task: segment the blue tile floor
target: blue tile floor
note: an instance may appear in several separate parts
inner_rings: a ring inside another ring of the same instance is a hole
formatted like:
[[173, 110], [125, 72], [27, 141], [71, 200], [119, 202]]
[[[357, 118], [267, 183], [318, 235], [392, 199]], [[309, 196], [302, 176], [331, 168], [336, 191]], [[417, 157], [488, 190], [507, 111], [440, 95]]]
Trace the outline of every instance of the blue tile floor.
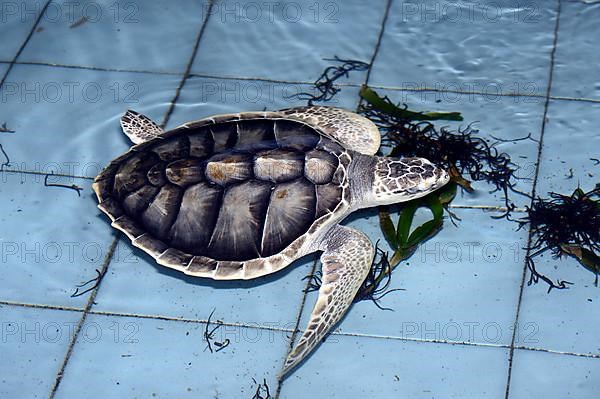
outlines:
[[0, 63], [0, 76], [5, 76], [10, 64], [8, 63]]
[[[529, 232], [508, 221], [491, 219], [504, 206], [501, 196], [476, 183], [476, 194], [458, 194], [452, 209], [462, 219], [457, 228], [450, 223], [394, 272], [390, 288], [400, 288], [380, 302], [394, 311], [381, 310], [367, 300], [356, 304], [325, 342], [285, 380], [277, 378], [286, 355], [305, 324], [317, 294], [304, 294], [306, 276], [319, 267], [317, 256], [307, 256], [280, 273], [256, 281], [218, 282], [189, 278], [161, 267], [114, 231], [97, 209], [90, 185], [100, 169], [130, 146], [119, 128], [119, 118], [127, 108], [142, 112], [168, 128], [213, 114], [289, 107], [304, 104], [292, 95], [307, 90], [334, 56], [370, 62], [369, 70], [351, 74], [330, 104], [356, 110], [360, 85], [366, 82], [391, 98], [419, 110], [461, 111], [465, 122], [445, 124], [454, 129], [472, 124], [485, 138], [515, 139], [529, 135], [535, 140], [509, 141], [498, 146], [520, 166], [518, 189], [543, 195], [552, 190], [568, 193], [579, 185], [588, 189], [598, 182], [599, 135], [600, 61], [596, 47], [600, 5], [572, 0], [524, 3], [513, 0], [474, 2], [397, 0], [313, 2], [196, 1], [168, 2], [0, 0], [0, 122], [16, 133], [0, 133], [0, 142], [9, 160], [1, 152], [0, 201], [0, 397], [70, 398], [101, 391], [105, 398], [139, 397], [252, 398], [265, 381], [273, 398], [392, 398], [597, 398], [600, 369], [600, 294], [591, 274], [572, 260], [540, 259], [539, 266], [552, 275], [575, 283], [569, 290], [546, 293], [546, 286], [526, 286], [524, 255]], [[373, 241], [382, 239], [376, 210], [364, 210], [344, 222], [365, 231]], [[96, 277], [97, 271], [105, 274], [100, 285], [80, 296], [72, 297], [78, 285]], [[53, 173], [48, 182], [82, 187], [82, 192], [43, 185], [46, 174]], [[203, 338], [217, 323], [210, 350]], [[516, 197], [519, 217], [530, 200]]]

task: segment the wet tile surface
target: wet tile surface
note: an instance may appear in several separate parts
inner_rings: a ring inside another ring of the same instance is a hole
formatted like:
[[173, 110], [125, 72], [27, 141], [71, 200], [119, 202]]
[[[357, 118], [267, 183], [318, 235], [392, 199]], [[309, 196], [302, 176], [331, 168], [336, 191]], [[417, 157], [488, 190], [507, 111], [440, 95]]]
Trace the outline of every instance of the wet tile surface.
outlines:
[[[499, 398], [505, 393], [507, 350], [500, 348], [476, 348], [461, 346], [396, 341], [394, 340], [332, 335], [307, 362], [289, 376], [283, 386], [280, 397], [288, 399], [306, 397], [306, 392], [318, 392], [325, 397], [334, 398], [361, 397], [392, 397], [400, 395], [408, 397], [450, 397], [473, 398]], [[486, 373], [477, 373], [481, 368], [485, 368]], [[472, 378], [476, 373], [479, 378]], [[347, 376], [352, 376], [351, 382]]]
[[[313, 95], [317, 93], [310, 85], [290, 83], [279, 83], [251, 80], [238, 80], [192, 77], [186, 82], [174, 111], [167, 127], [172, 128], [188, 121], [200, 119], [214, 114], [235, 113], [246, 111], [270, 111], [306, 105], [306, 101], [301, 100], [297, 96], [307, 93]], [[355, 110], [358, 105], [358, 87], [343, 87], [328, 105]]]
[[[600, 33], [600, 27], [595, 22], [600, 15], [600, 4], [590, 4], [593, 2], [575, 1], [563, 1], [557, 46], [554, 73], [554, 83], [552, 89], [552, 95], [559, 96], [600, 99], [600, 84], [595, 77], [600, 71], [598, 53], [595, 49], [597, 45], [596, 39]], [[585, 61], [579, 62], [572, 62], [580, 56], [585, 53]]]
[[43, 309], [26, 308], [17, 306], [0, 305], [0, 317], [2, 338], [0, 342], [0, 349], [2, 353], [2, 361], [0, 361], [0, 396], [8, 398], [13, 397], [48, 397], [60, 368], [74, 331], [83, 313]]
[[[589, 191], [598, 183], [600, 176], [600, 135], [596, 127], [600, 121], [600, 104], [557, 101], [550, 101], [547, 118], [548, 118], [540, 162], [540, 168], [538, 186], [538, 195], [545, 197], [550, 190], [570, 195], [579, 185], [584, 191]], [[568, 142], [568, 147], [564, 145]]]
[[[58, 187], [45, 187], [43, 175], [2, 172], [0, 176], [0, 223], [11, 228], [2, 230], [0, 273], [0, 300], [5, 301], [84, 308], [89, 294], [72, 298], [76, 286], [97, 276], [95, 270], [101, 268], [113, 236], [110, 226], [99, 217], [95, 199], [92, 195], [90, 180], [52, 177], [48, 179], [48, 184], [75, 184], [82, 187], [80, 198], [74, 190]], [[61, 215], [59, 222], [56, 215]]]
[[38, 17], [46, 2], [42, 0], [26, 0], [18, 2], [3, 2], [0, 21], [3, 32], [10, 32], [10, 40], [4, 40], [0, 41], [0, 61], [12, 61], [27, 38], [33, 28]]
[[495, 2], [490, 4], [476, 3], [461, 3], [434, 0], [394, 2], [391, 9], [380, 51], [373, 68], [371, 84], [406, 88], [415, 87], [426, 87], [446, 91], [451, 90], [504, 93], [544, 94], [547, 87], [556, 14], [555, 6], [532, 4], [525, 5], [513, 0]]
[[[220, 76], [255, 77], [293, 81], [312, 82], [330, 63], [326, 60], [337, 56], [344, 59], [354, 59], [369, 62], [375, 48], [386, 5], [384, 1], [378, 0], [367, 3], [357, 0], [341, 2], [313, 2], [308, 0], [265, 3], [250, 1], [234, 1], [230, 0], [216, 3], [199, 48], [199, 53], [192, 67], [193, 72]], [[351, 75], [350, 79], [355, 83], [363, 83], [366, 72]]]
[[522, 337], [524, 342], [518, 343], [525, 346], [543, 348], [563, 352], [600, 355], [600, 343], [597, 336], [600, 319], [596, 306], [600, 300], [598, 289], [594, 284], [594, 275], [584, 268], [572, 258], [564, 258], [560, 261], [552, 259], [549, 254], [535, 259], [537, 270], [551, 277], [553, 281], [564, 280], [574, 283], [570, 289], [560, 291], [554, 290], [547, 295], [547, 288], [541, 284], [529, 287], [525, 290], [522, 301], [520, 316], [520, 330], [527, 332]]
[[[521, 324], [528, 323], [537, 330], [536, 337], [539, 341], [534, 345], [558, 351], [579, 353], [600, 354], [600, 343], [597, 337], [597, 326], [600, 321], [600, 314], [594, 310], [600, 298], [600, 294], [594, 284], [594, 275], [585, 269], [572, 258], [553, 259], [549, 253], [535, 259], [538, 270], [556, 280], [564, 280], [574, 283], [570, 290], [562, 291], [554, 291], [547, 295], [545, 293], [546, 287], [541, 286], [526, 290], [522, 301]], [[549, 191], [570, 195], [578, 186], [585, 191], [591, 191], [598, 182], [600, 168], [592, 158], [599, 158], [600, 136], [597, 131], [599, 104], [551, 101], [549, 105], [548, 118], [541, 157], [538, 181], [538, 195], [547, 199]], [[565, 142], [569, 144], [565, 151]], [[572, 118], [576, 114], [581, 117]]]
[[[333, 56], [369, 61], [377, 50], [369, 81], [378, 92], [417, 111], [460, 111], [465, 121], [436, 123], [452, 129], [477, 128], [480, 135], [499, 150], [508, 153], [519, 168], [516, 189], [532, 192], [544, 115], [546, 119], [536, 192], [542, 196], [551, 190], [569, 193], [578, 186], [590, 190], [598, 178], [598, 103], [586, 101], [546, 100], [558, 2], [524, 4], [511, 0], [485, 4], [444, 1], [393, 1], [378, 49], [387, 1], [342, 3], [286, 2], [275, 5], [253, 2], [218, 1], [210, 11], [205, 2], [83, 2], [70, 7], [66, 1], [51, 2], [0, 90], [0, 121], [16, 133], [0, 133], [0, 143], [11, 161], [5, 168], [35, 173], [0, 173], [0, 320], [2, 324], [0, 396], [72, 397], [83, 392], [103, 392], [106, 397], [252, 397], [264, 378], [274, 397], [294, 326], [303, 329], [317, 293], [302, 294], [315, 257], [307, 256], [281, 272], [256, 281], [220, 282], [191, 278], [156, 264], [110, 228], [108, 219], [97, 210], [89, 178], [131, 145], [119, 128], [119, 117], [128, 109], [139, 111], [170, 128], [214, 114], [279, 109], [306, 104], [297, 93], [315, 93], [310, 85], [294, 83], [315, 81]], [[520, 297], [527, 229], [516, 231], [517, 223], [491, 219], [492, 213], [470, 208], [504, 206], [501, 193], [488, 193], [490, 185], [475, 183], [475, 194], [459, 193], [452, 210], [462, 219], [456, 228], [450, 223], [395, 271], [389, 289], [403, 289], [386, 295], [379, 304], [394, 311], [381, 310], [369, 301], [358, 302], [324, 343], [282, 383], [279, 398], [299, 398], [316, 392], [325, 397], [424, 397], [503, 398], [510, 380], [509, 397], [585, 398], [598, 396], [595, 375], [600, 364], [596, 306], [600, 297], [592, 275], [571, 259], [539, 258], [539, 267], [552, 277], [574, 282], [570, 290], [547, 293], [545, 285], [526, 286]], [[598, 99], [594, 45], [598, 5], [562, 0], [551, 96]], [[15, 13], [5, 7], [0, 14], [0, 61], [10, 61], [25, 41], [45, 3], [28, 1]], [[85, 309], [91, 294], [70, 298], [76, 286], [95, 277], [115, 236], [119, 240], [69, 359], [56, 394], [49, 393], [68, 349], [74, 327]], [[330, 105], [356, 110], [367, 71], [351, 73]], [[375, 209], [354, 214], [344, 223], [363, 231], [386, 250]], [[229, 339], [230, 345], [212, 354], [205, 344], [206, 321], [213, 311], [211, 330], [218, 319], [225, 322], [212, 336], [213, 348]], [[81, 197], [68, 188], [44, 187], [44, 174], [52, 172], [68, 175], [49, 181], [82, 187]], [[519, 297], [520, 307], [512, 364], [509, 356]], [[191, 59], [205, 16], [207, 20], [195, 59]], [[511, 195], [520, 207], [529, 205], [529, 198]], [[193, 74], [182, 82], [187, 64]], [[424, 222], [429, 215], [419, 213], [416, 220]], [[0, 77], [9, 65], [0, 63]]]
[[515, 354], [513, 377], [511, 384], [509, 398], [514, 399], [535, 397], [580, 398], [584, 399], [596, 397], [600, 384], [597, 376], [600, 371], [600, 359], [594, 359], [528, 351], [517, 350]]
[[[114, 1], [110, 2], [84, 1], [75, 3], [66, 0], [54, 2], [50, 5], [41, 19], [37, 30], [20, 57], [19, 61], [50, 63], [116, 69], [148, 70], [162, 72], [183, 72], [192, 53], [200, 27], [198, 20], [205, 11], [207, 2], [187, 0], [176, 4], [167, 1], [143, 2]], [[147, 29], [159, 25], [162, 29]], [[90, 46], [94, 47], [94, 51], [89, 51]]]
[[280, 328], [293, 329], [306, 283], [302, 279], [312, 271], [312, 257], [307, 257], [293, 264], [281, 272], [256, 281], [216, 281], [186, 276], [182, 273], [157, 265], [153, 259], [124, 241], [129, 239], [122, 237], [119, 243], [117, 252], [111, 264], [93, 308], [100, 311], [132, 313], [146, 315], [157, 315], [205, 321], [214, 309], [213, 320], [219, 319], [227, 322]]
[[236, 327], [223, 327], [215, 333], [215, 338], [222, 341], [229, 339], [231, 344], [221, 351], [211, 353], [202, 338], [205, 328], [204, 324], [147, 319], [90, 315], [86, 320], [56, 396], [58, 398], [70, 398], [81, 392], [81, 381], [86, 380], [86, 390], [93, 392], [103, 392], [104, 397], [221, 397], [225, 398], [242, 397], [252, 397], [258, 385], [252, 379], [262, 382], [264, 378], [272, 387], [287, 346], [286, 337], [280, 333]]

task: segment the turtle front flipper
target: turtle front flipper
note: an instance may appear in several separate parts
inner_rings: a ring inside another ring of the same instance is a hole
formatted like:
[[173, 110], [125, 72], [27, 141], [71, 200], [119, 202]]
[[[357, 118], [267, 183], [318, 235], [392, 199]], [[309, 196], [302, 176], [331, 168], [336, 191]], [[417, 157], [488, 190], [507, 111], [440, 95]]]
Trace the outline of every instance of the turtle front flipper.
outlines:
[[341, 108], [321, 106], [305, 106], [281, 110], [280, 112], [286, 116], [302, 120], [311, 125], [322, 130], [327, 135], [340, 142], [345, 148], [353, 150], [366, 155], [375, 155], [379, 149], [381, 141], [381, 135], [376, 125], [370, 120], [353, 112]]
[[322, 269], [322, 284], [319, 290], [319, 294], [308, 325], [298, 343], [287, 357], [282, 374], [285, 375], [306, 357], [344, 315], [352, 303], [370, 268], [374, 255], [373, 245], [365, 234], [357, 230], [340, 225], [334, 227], [326, 237], [322, 247], [324, 251], [321, 257]]
[[123, 131], [134, 144], [139, 144], [151, 140], [164, 133], [164, 130], [148, 117], [132, 110], [128, 110], [121, 118], [121, 126]]

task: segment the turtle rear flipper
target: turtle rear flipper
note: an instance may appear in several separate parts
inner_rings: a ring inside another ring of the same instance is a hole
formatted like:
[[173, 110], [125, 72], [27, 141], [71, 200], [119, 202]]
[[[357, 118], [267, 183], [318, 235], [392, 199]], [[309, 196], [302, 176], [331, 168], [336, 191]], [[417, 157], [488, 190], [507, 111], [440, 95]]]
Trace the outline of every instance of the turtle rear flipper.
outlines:
[[164, 133], [164, 130], [148, 117], [132, 110], [128, 110], [121, 118], [120, 122], [123, 131], [134, 144], [139, 144], [150, 140]]
[[322, 269], [322, 284], [319, 290], [319, 296], [313, 309], [309, 323], [298, 343], [287, 357], [282, 374], [286, 374], [297, 365], [317, 346], [330, 330], [344, 315], [352, 303], [370, 268], [374, 255], [374, 248], [368, 237], [363, 233], [355, 229], [337, 225], [329, 232], [322, 246], [324, 251], [321, 257]]

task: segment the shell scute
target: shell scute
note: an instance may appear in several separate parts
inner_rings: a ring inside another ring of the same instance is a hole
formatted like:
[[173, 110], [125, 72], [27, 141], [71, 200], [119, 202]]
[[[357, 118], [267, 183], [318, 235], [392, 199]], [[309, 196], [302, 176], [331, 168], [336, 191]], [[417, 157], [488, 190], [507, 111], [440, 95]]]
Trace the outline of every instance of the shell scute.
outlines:
[[217, 268], [219, 262], [211, 258], [203, 256], [194, 256], [184, 271], [186, 274], [195, 275], [204, 275], [204, 276], [212, 274]]
[[145, 227], [156, 237], [163, 240], [168, 238], [168, 233], [174, 220], [178, 213], [180, 205], [180, 200], [182, 193], [181, 188], [169, 184], [162, 187], [159, 192], [141, 215], [141, 219]]
[[190, 145], [189, 154], [191, 157], [202, 158], [206, 157], [213, 153], [214, 147], [214, 143], [213, 139], [212, 134], [209, 128], [201, 128], [193, 129], [193, 133], [188, 134], [188, 138]]
[[202, 182], [195, 185], [188, 187], [183, 195], [179, 211], [170, 232], [170, 238], [173, 245], [192, 253], [207, 246], [216, 222], [223, 194], [221, 189], [205, 182]]
[[146, 233], [132, 240], [133, 245], [143, 250], [149, 254], [156, 258], [166, 250], [170, 247], [161, 240], [157, 239], [153, 237], [150, 234]]
[[214, 144], [213, 151], [216, 153], [228, 149], [232, 148], [235, 144], [238, 136], [237, 133], [237, 124], [230, 123], [232, 124], [219, 124], [209, 127], [212, 134]]
[[244, 267], [244, 262], [228, 261], [220, 261], [215, 272], [215, 277], [225, 279], [234, 279], [243, 277]]
[[246, 149], [252, 149], [261, 147], [264, 148], [272, 148], [275, 140], [274, 126], [272, 121], [266, 120], [248, 120], [237, 124], [238, 143], [236, 147], [241, 150]]
[[136, 221], [136, 220], [126, 215], [123, 215], [114, 221], [113, 221], [111, 225], [116, 228], [123, 232], [132, 240], [134, 240], [139, 237], [146, 233], [145, 229], [142, 228]]
[[321, 138], [313, 129], [305, 125], [299, 124], [290, 120], [277, 120], [274, 124], [274, 131], [276, 140], [281, 148], [290, 149], [304, 152], [314, 148], [319, 142]]
[[113, 198], [109, 197], [98, 205], [99, 209], [108, 215], [112, 221], [113, 221], [124, 215], [124, 211], [120, 203]]
[[259, 179], [276, 183], [289, 181], [302, 176], [304, 165], [304, 154], [300, 152], [292, 150], [276, 149], [274, 150], [262, 151], [256, 154], [254, 161], [254, 175]]
[[161, 162], [157, 163], [148, 170], [147, 174], [147, 178], [150, 184], [156, 187], [161, 187], [167, 182], [165, 174], [165, 163], [161, 161]]
[[206, 167], [206, 177], [212, 182], [224, 186], [245, 181], [252, 176], [252, 171], [253, 167], [252, 160], [252, 155], [243, 153], [221, 153], [209, 158]]
[[186, 159], [181, 159], [171, 162], [166, 168], [165, 174], [167, 179], [172, 183], [182, 187], [186, 187], [199, 182], [205, 180], [204, 171], [205, 173], [205, 163], [196, 158], [184, 158]]
[[189, 153], [189, 139], [185, 136], [179, 136], [163, 140], [156, 146], [152, 147], [152, 151], [156, 153], [163, 161], [172, 161], [186, 157]]
[[192, 255], [186, 253], [174, 248], [169, 248], [166, 250], [156, 258], [157, 262], [162, 265], [177, 269], [178, 270], [184, 271], [188, 266], [193, 257]]
[[128, 194], [140, 188], [146, 184], [148, 171], [157, 163], [159, 157], [155, 154], [150, 152], [139, 153], [132, 156], [123, 163], [114, 176], [114, 185], [117, 192], [118, 198], [123, 198]]
[[124, 198], [122, 202], [125, 209], [128, 214], [136, 216], [146, 209], [148, 206], [156, 196], [160, 190], [160, 187], [155, 187], [151, 185], [145, 185], [135, 191], [131, 193]]
[[331, 184], [318, 185], [315, 187], [316, 193], [316, 217], [319, 218], [327, 214], [328, 213], [333, 212], [342, 199], [343, 191], [339, 184]]
[[331, 182], [334, 174], [339, 166], [339, 161], [337, 157], [326, 151], [322, 150], [313, 150], [306, 153], [305, 160], [306, 158], [304, 172], [309, 180], [315, 184], [323, 184]]
[[277, 185], [270, 195], [262, 240], [262, 256], [269, 256], [279, 252], [293, 241], [304, 233], [314, 221], [315, 217], [315, 210], [316, 202], [314, 185], [304, 178], [300, 178], [294, 181]]
[[217, 222], [207, 248], [207, 255], [221, 260], [245, 260], [260, 257], [260, 239], [267, 209], [271, 188], [269, 183], [250, 180], [240, 184], [232, 186], [225, 191]]

